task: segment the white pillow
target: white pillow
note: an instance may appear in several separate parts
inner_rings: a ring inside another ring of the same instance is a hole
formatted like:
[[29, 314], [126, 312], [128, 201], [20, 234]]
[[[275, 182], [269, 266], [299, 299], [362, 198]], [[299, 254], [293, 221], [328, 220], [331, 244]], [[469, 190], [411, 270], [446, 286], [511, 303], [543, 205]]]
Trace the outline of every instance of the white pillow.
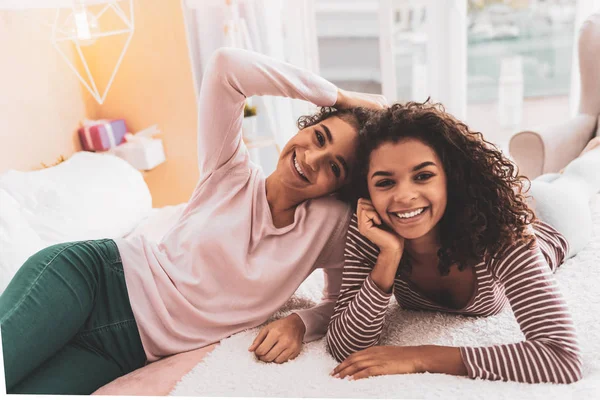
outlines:
[[[112, 155], [80, 152], [57, 166], [38, 171], [24, 172], [11, 170], [0, 175], [0, 266], [0, 272], [18, 269], [25, 259], [41, 248], [54, 244], [71, 241], [121, 237], [131, 231], [151, 211], [152, 201], [149, 190], [140, 172], [123, 160]], [[1, 276], [0, 285], [4, 282], [7, 276]]]
[[45, 247], [45, 245], [23, 216], [21, 208], [17, 201], [4, 190], [0, 188], [0, 293], [2, 293], [18, 269], [26, 260], [32, 254]]

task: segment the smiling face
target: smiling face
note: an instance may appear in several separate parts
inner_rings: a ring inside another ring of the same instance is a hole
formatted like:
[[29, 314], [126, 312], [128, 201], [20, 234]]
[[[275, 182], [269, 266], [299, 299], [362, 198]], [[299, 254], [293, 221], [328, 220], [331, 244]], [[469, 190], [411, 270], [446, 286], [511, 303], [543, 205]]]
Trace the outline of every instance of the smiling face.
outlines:
[[384, 223], [405, 239], [417, 239], [437, 232], [436, 227], [444, 214], [447, 204], [447, 179], [440, 159], [434, 150], [419, 140], [408, 138], [395, 143], [391, 142], [384, 143], [371, 153], [367, 178], [370, 197], [375, 208]]
[[307, 127], [299, 131], [286, 145], [280, 155], [275, 173], [287, 192], [293, 197], [301, 201], [319, 197], [333, 193], [349, 182], [351, 170], [355, 163], [355, 155], [358, 144], [358, 133], [356, 128], [348, 122], [338, 117], [330, 117], [312, 126]]

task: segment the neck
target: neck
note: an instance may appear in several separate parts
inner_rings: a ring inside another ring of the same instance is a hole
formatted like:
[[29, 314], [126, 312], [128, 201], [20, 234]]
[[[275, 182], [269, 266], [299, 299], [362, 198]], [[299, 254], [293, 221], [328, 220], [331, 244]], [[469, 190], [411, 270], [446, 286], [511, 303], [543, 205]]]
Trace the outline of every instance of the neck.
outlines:
[[405, 250], [415, 263], [421, 265], [434, 265], [437, 269], [437, 253], [440, 247], [437, 229], [434, 229], [422, 237], [415, 239], [407, 240], [405, 246]]
[[268, 176], [265, 182], [266, 196], [269, 207], [273, 216], [289, 212], [293, 212], [302, 201], [294, 199], [290, 195], [290, 191], [281, 185], [277, 177], [275, 172]]

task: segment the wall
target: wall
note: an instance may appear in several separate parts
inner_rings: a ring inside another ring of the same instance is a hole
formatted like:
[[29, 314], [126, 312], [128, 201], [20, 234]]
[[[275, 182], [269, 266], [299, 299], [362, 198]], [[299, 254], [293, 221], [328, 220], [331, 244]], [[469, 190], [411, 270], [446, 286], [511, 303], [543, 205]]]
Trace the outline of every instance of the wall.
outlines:
[[[98, 105], [89, 95], [85, 96], [88, 114], [96, 117], [107, 118], [125, 118], [128, 128], [132, 133], [157, 123], [162, 132], [167, 162], [144, 174], [151, 191], [154, 208], [188, 201], [198, 179], [196, 159], [196, 102], [182, 9], [180, 0], [134, 0], [135, 31], [127, 51], [104, 104]], [[115, 39], [111, 42], [97, 42], [86, 50], [86, 57], [90, 57], [94, 76], [100, 81], [107, 81], [124, 43], [124, 39]]]
[[0, 173], [8, 169], [29, 170], [40, 168], [42, 163], [49, 164], [54, 162], [62, 155], [67, 157], [80, 148], [75, 132], [80, 122], [85, 116], [85, 108], [81, 93], [81, 87], [76, 77], [51, 44], [48, 24], [52, 22], [54, 13], [47, 10], [12, 11], [0, 10], [0, 53], [3, 57], [0, 66]]
[[[0, 51], [3, 61], [0, 66], [0, 172], [8, 169], [31, 170], [40, 167], [41, 162], [51, 164], [62, 155], [67, 157], [81, 149], [75, 132], [83, 118], [124, 118], [130, 131], [135, 132], [156, 123], [161, 128], [167, 162], [143, 174], [153, 196], [153, 206], [158, 207], [187, 201], [198, 179], [196, 160], [196, 98], [180, 0], [134, 0], [135, 32], [104, 103], [99, 105], [81, 84], [50, 42], [51, 26], [54, 20], [54, 10], [0, 11]], [[84, 47], [83, 51], [92, 73], [102, 93], [123, 47], [125, 36], [98, 39], [92, 46]], [[73, 47], [66, 47], [71, 60], [83, 71]], [[110, 28], [116, 21], [109, 17], [101, 20], [101, 28]]]

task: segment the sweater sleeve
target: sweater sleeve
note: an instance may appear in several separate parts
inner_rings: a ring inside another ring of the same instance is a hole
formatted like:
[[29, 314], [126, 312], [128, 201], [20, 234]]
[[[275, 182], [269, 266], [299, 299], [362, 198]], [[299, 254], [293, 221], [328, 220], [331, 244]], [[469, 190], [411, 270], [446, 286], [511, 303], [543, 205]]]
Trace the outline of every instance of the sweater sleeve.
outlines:
[[460, 348], [462, 358], [466, 366], [470, 377], [492, 380], [514, 381], [532, 383], [548, 382], [555, 383], [572, 383], [582, 378], [582, 360], [572, 319], [555, 279], [547, 262], [537, 244], [530, 250], [524, 243], [514, 246], [503, 252], [503, 256], [491, 262], [492, 272], [504, 286], [506, 295], [525, 338], [523, 342], [486, 347], [464, 347]]
[[337, 101], [337, 88], [333, 84], [311, 72], [260, 54], [240, 49], [230, 48], [219, 48], [212, 56], [204, 73], [198, 103], [198, 164], [201, 177], [219, 168], [233, 158], [237, 150], [243, 147], [241, 132], [244, 105], [247, 97], [255, 95], [267, 95], [287, 97], [309, 101], [319, 106], [332, 106]]
[[354, 214], [351, 221], [347, 236], [344, 254], [345, 262], [342, 279], [341, 291], [334, 309], [327, 333], [327, 344], [332, 355], [340, 362], [353, 353], [374, 345], [378, 342], [381, 334], [386, 310], [392, 295], [384, 292], [371, 280], [370, 273], [376, 262], [378, 251], [375, 245], [362, 236], [358, 231], [356, 214]]
[[[342, 278], [342, 272], [344, 264], [344, 242], [349, 223], [351, 212], [350, 208], [345, 206], [339, 209], [343, 210], [341, 215], [336, 219], [339, 221], [335, 230], [330, 237], [329, 245], [330, 249], [321, 267], [324, 273], [324, 282], [323, 295], [320, 303], [311, 308], [296, 311], [306, 326], [306, 331], [304, 337], [304, 342], [309, 342], [322, 338], [325, 334], [337, 299], [339, 295]], [[332, 208], [329, 215], [335, 215]]]

